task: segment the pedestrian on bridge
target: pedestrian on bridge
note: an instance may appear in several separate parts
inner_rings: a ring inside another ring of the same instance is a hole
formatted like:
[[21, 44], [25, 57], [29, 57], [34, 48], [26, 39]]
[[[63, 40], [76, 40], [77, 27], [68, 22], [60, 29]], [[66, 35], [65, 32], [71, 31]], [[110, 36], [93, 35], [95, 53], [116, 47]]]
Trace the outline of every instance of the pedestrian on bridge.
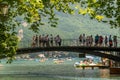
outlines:
[[49, 38], [50, 44], [50, 46], [53, 46], [53, 35], [51, 33]]
[[56, 37], [56, 41], [58, 46], [61, 46], [62, 39], [61, 38], [58, 34]]
[[108, 37], [106, 35], [104, 41], [105, 47], [109, 46], [108, 45]]
[[117, 47], [117, 36], [114, 35], [113, 37], [113, 41], [114, 47]]
[[113, 41], [111, 35], [109, 37], [109, 47], [112, 47], [113, 45]]

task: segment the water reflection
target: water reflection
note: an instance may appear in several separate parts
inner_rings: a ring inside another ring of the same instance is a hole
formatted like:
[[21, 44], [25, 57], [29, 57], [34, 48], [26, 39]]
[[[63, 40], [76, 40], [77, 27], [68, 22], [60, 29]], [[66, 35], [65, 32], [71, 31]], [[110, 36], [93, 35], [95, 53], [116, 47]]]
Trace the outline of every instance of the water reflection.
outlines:
[[110, 74], [108, 73], [110, 73], [109, 70], [110, 69], [100, 69], [100, 74], [101, 78], [109, 78], [110, 76]]

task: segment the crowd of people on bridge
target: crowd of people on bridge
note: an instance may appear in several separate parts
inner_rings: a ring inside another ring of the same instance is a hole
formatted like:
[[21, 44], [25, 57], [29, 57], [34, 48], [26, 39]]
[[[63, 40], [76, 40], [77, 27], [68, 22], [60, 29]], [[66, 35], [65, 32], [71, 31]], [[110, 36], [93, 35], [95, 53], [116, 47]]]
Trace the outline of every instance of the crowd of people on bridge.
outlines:
[[33, 37], [32, 41], [33, 39], [32, 43], [32, 47], [38, 47], [38, 46], [42, 47], [46, 47], [53, 46], [53, 45], [55, 41], [55, 46], [61, 46], [61, 42], [62, 40], [60, 36], [58, 35], [54, 37], [53, 36], [52, 34], [48, 35], [43, 35], [45, 34], [41, 35], [38, 36], [38, 35], [33, 36]]
[[87, 36], [84, 34], [83, 34], [79, 36], [79, 41], [80, 45], [89, 46], [100, 46], [101, 47], [102, 46], [109, 47], [107, 46], [112, 47], [117, 47], [118, 39], [117, 41], [117, 36], [111, 36], [113, 35], [106, 36], [98, 35], [97, 33], [97, 35], [93, 37], [92, 35], [88, 36]]
[[[117, 47], [117, 42], [118, 44], [117, 37], [118, 36], [111, 36], [113, 35], [106, 36], [98, 35], [98, 34], [95, 36], [92, 35], [88, 36], [84, 34], [82, 34], [75, 40], [78, 42], [77, 45], [82, 46], [97, 46], [102, 47], [100, 46], [111, 47]], [[39, 47], [37, 46], [42, 47], [46, 47], [57, 46], [61, 46], [61, 44], [63, 40], [59, 35], [53, 36], [52, 34], [48, 35], [49, 34], [45, 35], [44, 34], [42, 35], [34, 35], [32, 39], [32, 47]]]

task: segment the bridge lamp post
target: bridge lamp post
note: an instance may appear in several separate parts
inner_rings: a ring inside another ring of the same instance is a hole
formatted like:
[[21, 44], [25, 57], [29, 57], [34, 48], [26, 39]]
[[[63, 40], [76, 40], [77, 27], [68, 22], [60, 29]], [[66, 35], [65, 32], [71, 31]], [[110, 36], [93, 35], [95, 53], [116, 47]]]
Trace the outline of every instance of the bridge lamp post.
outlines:
[[6, 18], [6, 16], [8, 12], [8, 3], [6, 2], [0, 2], [0, 14], [1, 22], [5, 22], [4, 21]]
[[4, 17], [8, 12], [8, 4], [6, 3], [0, 3], [0, 6], [1, 12], [3, 15]]

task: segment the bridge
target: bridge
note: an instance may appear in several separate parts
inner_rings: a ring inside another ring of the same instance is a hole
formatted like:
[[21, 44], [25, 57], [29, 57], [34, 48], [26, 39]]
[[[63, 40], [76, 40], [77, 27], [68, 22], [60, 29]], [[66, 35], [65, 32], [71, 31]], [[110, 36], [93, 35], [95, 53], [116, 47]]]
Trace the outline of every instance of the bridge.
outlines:
[[17, 54], [33, 53], [36, 52], [51, 51], [62, 51], [75, 52], [89, 54], [101, 57], [107, 58], [113, 60], [117, 62], [120, 62], [120, 44], [118, 43], [117, 47], [113, 47], [105, 46], [103, 43], [102, 46], [93, 46], [96, 44], [92, 43], [92, 45], [84, 45], [79, 43], [79, 40], [75, 39], [64, 39], [66, 40], [62, 40], [61, 44], [59, 47], [54, 41], [51, 47], [50, 45], [48, 46], [44, 45], [44, 46], [39, 43], [39, 40], [33, 47], [32, 45], [32, 41], [20, 41], [22, 42], [18, 45], [20, 46], [18, 50], [17, 49]]

